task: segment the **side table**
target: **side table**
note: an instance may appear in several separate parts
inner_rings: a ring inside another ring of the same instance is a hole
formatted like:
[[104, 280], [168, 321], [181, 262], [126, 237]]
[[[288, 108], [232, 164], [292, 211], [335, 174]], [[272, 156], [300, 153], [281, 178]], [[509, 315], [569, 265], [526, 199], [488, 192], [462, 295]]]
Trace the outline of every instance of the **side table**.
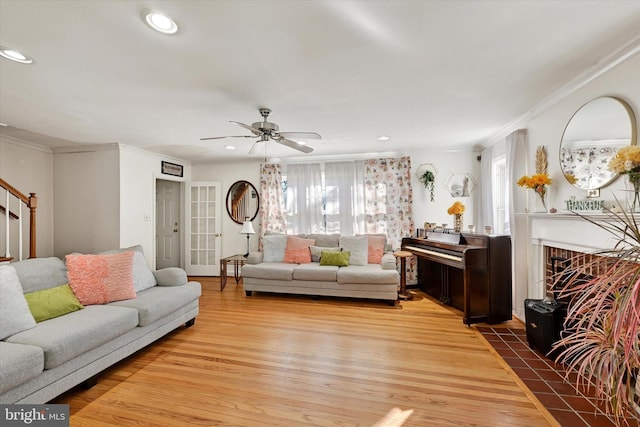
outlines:
[[233, 263], [234, 267], [234, 277], [237, 285], [241, 278], [241, 268], [246, 262], [246, 258], [242, 254], [238, 254], [223, 258], [220, 261], [220, 291], [223, 291], [226, 285], [227, 281], [227, 267], [229, 263]]
[[410, 252], [401, 250], [393, 253], [395, 257], [400, 259], [400, 290], [398, 294], [398, 299], [403, 300], [411, 300], [414, 296], [409, 292], [407, 292], [406, 287], [406, 259], [414, 255]]

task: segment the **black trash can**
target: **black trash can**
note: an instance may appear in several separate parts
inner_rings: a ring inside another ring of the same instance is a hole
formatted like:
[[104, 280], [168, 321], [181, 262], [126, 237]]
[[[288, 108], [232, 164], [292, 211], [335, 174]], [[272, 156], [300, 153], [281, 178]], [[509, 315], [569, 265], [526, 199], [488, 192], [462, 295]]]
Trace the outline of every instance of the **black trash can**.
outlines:
[[554, 354], [549, 354], [554, 343], [559, 340], [567, 310], [567, 303], [562, 302], [548, 303], [538, 299], [525, 299], [525, 306], [526, 334], [528, 343], [531, 348], [539, 351], [553, 358]]

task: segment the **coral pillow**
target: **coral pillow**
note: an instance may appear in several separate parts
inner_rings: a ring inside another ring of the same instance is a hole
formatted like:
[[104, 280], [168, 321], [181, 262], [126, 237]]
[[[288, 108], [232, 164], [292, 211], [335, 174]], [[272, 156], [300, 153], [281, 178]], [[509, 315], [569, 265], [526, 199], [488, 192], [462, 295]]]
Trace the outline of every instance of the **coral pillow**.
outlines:
[[386, 242], [386, 236], [382, 235], [371, 235], [367, 236], [368, 240], [368, 263], [373, 264], [381, 264]]
[[309, 247], [305, 247], [307, 248], [289, 249], [285, 250], [285, 256], [283, 262], [286, 263], [305, 264], [311, 262], [311, 253]]
[[310, 246], [315, 245], [315, 239], [306, 239], [294, 236], [287, 236], [287, 243], [285, 249], [285, 254], [283, 262], [288, 263], [293, 263], [302, 264], [311, 262], [311, 257]]
[[136, 298], [133, 280], [133, 262], [134, 254], [132, 250], [120, 253], [100, 255], [89, 255], [71, 254], [66, 256], [67, 272], [71, 288], [82, 305], [102, 304], [114, 301]]

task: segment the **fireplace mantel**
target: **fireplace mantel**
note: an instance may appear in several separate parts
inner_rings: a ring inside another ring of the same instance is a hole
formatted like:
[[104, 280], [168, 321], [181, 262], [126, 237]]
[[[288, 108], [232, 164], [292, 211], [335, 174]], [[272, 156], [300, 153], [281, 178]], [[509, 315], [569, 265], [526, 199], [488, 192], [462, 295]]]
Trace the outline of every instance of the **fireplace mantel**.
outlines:
[[[571, 213], [540, 213], [538, 214], [525, 214], [528, 218], [530, 243], [529, 252], [528, 287], [529, 298], [540, 299], [544, 297], [546, 290], [545, 278], [546, 266], [545, 247], [552, 247], [579, 252], [589, 253], [613, 248], [618, 241], [614, 235], [581, 217]], [[610, 220], [610, 215], [597, 213], [588, 215], [589, 219], [600, 220]]]

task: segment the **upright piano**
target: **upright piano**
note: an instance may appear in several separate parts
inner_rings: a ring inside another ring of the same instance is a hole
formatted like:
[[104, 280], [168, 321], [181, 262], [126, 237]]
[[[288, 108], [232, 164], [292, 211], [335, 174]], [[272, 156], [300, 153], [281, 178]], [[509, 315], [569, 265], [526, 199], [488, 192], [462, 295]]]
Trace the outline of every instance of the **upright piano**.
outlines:
[[432, 231], [426, 233], [426, 238], [402, 238], [402, 249], [413, 253], [417, 258], [417, 274], [419, 289], [444, 303], [463, 311], [463, 322], [468, 325], [481, 322], [496, 323], [512, 319], [512, 296], [511, 241], [510, 236]]

